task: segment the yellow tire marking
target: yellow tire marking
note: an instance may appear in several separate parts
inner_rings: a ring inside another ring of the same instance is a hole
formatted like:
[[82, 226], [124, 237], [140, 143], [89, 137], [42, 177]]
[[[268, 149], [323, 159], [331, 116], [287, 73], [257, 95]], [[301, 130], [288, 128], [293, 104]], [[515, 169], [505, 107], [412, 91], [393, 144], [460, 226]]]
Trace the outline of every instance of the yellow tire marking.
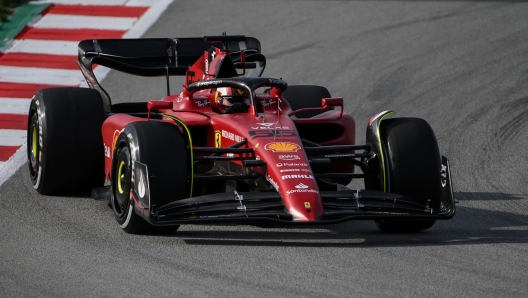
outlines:
[[36, 127], [33, 127], [32, 138], [32, 154], [34, 158], [36, 158], [37, 150], [38, 149], [37, 144], [37, 132], [35, 128]]
[[120, 194], [123, 194], [124, 191], [122, 187], [121, 177], [122, 173], [122, 171], [123, 167], [124, 169], [125, 163], [123, 160], [119, 166], [118, 175], [117, 180], [118, 178], [118, 190]]

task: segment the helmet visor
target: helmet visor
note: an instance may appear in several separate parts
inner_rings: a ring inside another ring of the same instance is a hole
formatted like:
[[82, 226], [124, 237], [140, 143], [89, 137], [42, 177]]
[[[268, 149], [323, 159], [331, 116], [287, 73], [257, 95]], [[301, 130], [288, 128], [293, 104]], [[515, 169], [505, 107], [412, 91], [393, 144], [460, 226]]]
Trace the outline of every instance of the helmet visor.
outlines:
[[250, 104], [250, 102], [249, 98], [245, 98], [228, 97], [224, 97], [222, 103], [225, 107], [229, 107], [235, 104], [235, 103], [239, 103], [243, 102], [247, 105], [249, 106]]

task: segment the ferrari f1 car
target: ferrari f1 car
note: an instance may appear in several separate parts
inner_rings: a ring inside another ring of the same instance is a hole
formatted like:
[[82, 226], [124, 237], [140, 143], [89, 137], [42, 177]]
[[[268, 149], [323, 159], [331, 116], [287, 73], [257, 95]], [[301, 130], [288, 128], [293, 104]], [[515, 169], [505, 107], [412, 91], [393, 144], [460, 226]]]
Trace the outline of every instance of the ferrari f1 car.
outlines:
[[[172, 233], [182, 224], [238, 223], [243, 224], [276, 223], [298, 225], [341, 223], [350, 220], [373, 220], [383, 232], [412, 232], [428, 229], [438, 220], [451, 218], [455, 212], [448, 159], [440, 154], [435, 136], [428, 122], [417, 118], [386, 118], [394, 112], [386, 111], [373, 116], [366, 128], [366, 144], [355, 144], [355, 120], [344, 111], [344, 98], [331, 96], [327, 88], [310, 85], [289, 86], [281, 79], [261, 77], [266, 61], [257, 38], [228, 35], [199, 38], [172, 38], [107, 40], [85, 40], [79, 43], [78, 64], [90, 88], [55, 88], [39, 90], [32, 100], [29, 114], [27, 152], [31, 183], [40, 194], [71, 194], [91, 191], [95, 199], [108, 201], [121, 228], [128, 233]], [[110, 97], [96, 79], [92, 70], [94, 63], [133, 75], [166, 77], [168, 96], [158, 101], [112, 103]], [[186, 76], [181, 93], [170, 94], [169, 77]], [[347, 187], [354, 178], [364, 180], [364, 189], [352, 189]]]

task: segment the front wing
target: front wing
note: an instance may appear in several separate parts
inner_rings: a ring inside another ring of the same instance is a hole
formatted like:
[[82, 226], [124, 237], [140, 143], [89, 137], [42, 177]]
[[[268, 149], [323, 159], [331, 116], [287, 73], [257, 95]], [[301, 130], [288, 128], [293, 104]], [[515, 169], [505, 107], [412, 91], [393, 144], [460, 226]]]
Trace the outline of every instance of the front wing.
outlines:
[[[373, 190], [353, 190], [342, 186], [340, 191], [320, 191], [324, 210], [322, 215], [318, 220], [310, 221], [303, 221], [295, 220], [291, 214], [285, 211], [282, 199], [279, 193], [274, 191], [264, 192], [225, 192], [189, 198], [172, 202], [162, 206], [154, 206], [147, 195], [149, 191], [148, 180], [143, 183], [132, 183], [131, 196], [134, 202], [135, 212], [151, 224], [160, 226], [167, 225], [192, 224], [227, 223], [275, 223], [301, 225], [314, 225], [339, 223], [350, 220], [369, 220], [392, 219], [418, 220], [423, 219], [443, 220], [452, 218], [455, 213], [455, 200], [453, 195], [449, 163], [448, 159], [442, 156], [442, 188], [440, 209], [435, 209], [423, 204], [423, 200], [418, 200], [397, 194]], [[92, 195], [95, 199], [111, 201], [111, 191], [109, 186], [93, 191]], [[137, 162], [135, 166], [136, 171], [146, 170], [146, 166]], [[141, 177], [140, 172], [135, 175]]]
[[[208, 195], [185, 199], [170, 203], [152, 210], [146, 206], [142, 206], [140, 200], [135, 200], [139, 208], [135, 208], [136, 212], [153, 225], [203, 224], [216, 223], [270, 223], [314, 225], [339, 223], [350, 220], [408, 219], [416, 220], [423, 219], [443, 220], [452, 218], [455, 213], [455, 202], [452, 190], [449, 163], [444, 157], [443, 162], [445, 168], [443, 172], [444, 181], [441, 208], [437, 210], [425, 206], [415, 199], [396, 194], [372, 190], [356, 190], [346, 189], [342, 191], [321, 191], [321, 195], [325, 212], [318, 221], [298, 221], [293, 219], [292, 215], [286, 212], [279, 194], [275, 192], [228, 192]], [[135, 191], [132, 196], [136, 196]]]

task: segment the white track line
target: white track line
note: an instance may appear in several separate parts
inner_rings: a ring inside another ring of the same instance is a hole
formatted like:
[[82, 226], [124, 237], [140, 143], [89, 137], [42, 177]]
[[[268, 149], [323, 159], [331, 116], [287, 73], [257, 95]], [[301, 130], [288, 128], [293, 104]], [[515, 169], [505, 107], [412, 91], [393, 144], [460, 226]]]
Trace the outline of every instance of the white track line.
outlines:
[[12, 67], [14, 66], [0, 66], [0, 82], [23, 83], [44, 84], [74, 86], [78, 86], [84, 78], [81, 72], [77, 70], [50, 69], [46, 68]]
[[36, 40], [27, 39], [25, 40], [17, 40], [13, 45], [7, 52], [14, 53], [36, 53], [43, 54], [62, 55], [77, 56], [78, 50], [78, 42], [64, 41], [58, 41]]
[[20, 146], [26, 142], [27, 131], [25, 130], [4, 129], [0, 129], [0, 146]]
[[[153, 6], [144, 14], [142, 16], [132, 29], [130, 29], [122, 38], [139, 38], [145, 34], [145, 33], [160, 16], [173, 1], [174, 0], [157, 0]], [[107, 76], [111, 69], [106, 67], [98, 66], [93, 72], [100, 83]], [[136, 5], [140, 7], [142, 3], [141, 0], [137, 1], [132, 0], [129, 4], [132, 6]], [[79, 87], [88, 87], [87, 83], [84, 80]]]
[[25, 98], [0, 98], [0, 116], [1, 118], [1, 114], [23, 114], [27, 115], [29, 110], [31, 99]]
[[23, 143], [20, 149], [19, 148], [15, 154], [6, 162], [0, 163], [0, 187], [8, 179], [27, 161], [26, 150], [27, 150]]
[[123, 38], [138, 38], [144, 35], [144, 34], [161, 15], [166, 9], [174, 0], [159, 0], [144, 14], [143, 14], [139, 21], [135, 25], [135, 26], [124, 35]]
[[90, 29], [113, 30], [127, 30], [131, 28], [137, 20], [139, 18], [121, 17], [109, 17], [87, 16], [69, 15], [47, 14], [36, 23], [32, 27], [39, 28], [73, 29]]

